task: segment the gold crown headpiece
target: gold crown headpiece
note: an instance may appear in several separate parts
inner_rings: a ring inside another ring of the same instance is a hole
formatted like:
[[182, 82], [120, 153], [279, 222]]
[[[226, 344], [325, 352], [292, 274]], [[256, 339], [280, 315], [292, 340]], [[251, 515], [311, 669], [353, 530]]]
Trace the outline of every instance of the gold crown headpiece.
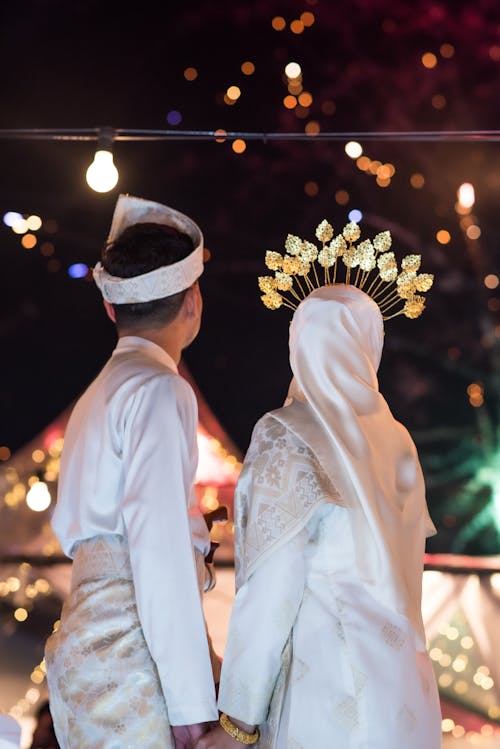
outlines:
[[267, 267], [275, 272], [275, 276], [261, 276], [258, 280], [264, 305], [270, 309], [276, 309], [285, 306], [295, 310], [300, 302], [312, 291], [320, 286], [341, 283], [354, 285], [369, 295], [379, 306], [383, 319], [387, 320], [402, 314], [411, 319], [419, 317], [425, 306], [425, 298], [416, 292], [426, 292], [432, 287], [434, 275], [425, 273], [418, 273], [422, 255], [412, 254], [403, 257], [399, 271], [394, 252], [390, 251], [392, 240], [390, 232], [386, 231], [377, 234], [372, 241], [367, 239], [355, 245], [361, 234], [358, 224], [351, 222], [346, 225], [341, 234], [334, 236], [334, 228], [324, 219], [315, 230], [316, 237], [323, 244], [320, 251], [315, 244], [291, 234], [287, 236], [284, 255], [274, 251], [266, 251], [265, 262]]

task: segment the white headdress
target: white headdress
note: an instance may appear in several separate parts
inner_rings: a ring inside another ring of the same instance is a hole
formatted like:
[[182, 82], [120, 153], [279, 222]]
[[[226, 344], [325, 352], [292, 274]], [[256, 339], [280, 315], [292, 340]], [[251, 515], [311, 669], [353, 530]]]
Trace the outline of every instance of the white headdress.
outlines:
[[113, 276], [106, 272], [100, 261], [93, 270], [93, 277], [105, 300], [113, 304], [126, 304], [147, 302], [173, 295], [190, 287], [203, 272], [203, 236], [199, 227], [191, 218], [168, 206], [136, 197], [122, 194], [117, 201], [107, 242], [115, 241], [127, 227], [137, 223], [152, 222], [173, 227], [186, 234], [192, 239], [195, 248], [191, 254], [180, 261], [134, 277], [124, 278]]
[[[336, 284], [315, 289], [297, 308], [290, 327], [290, 364], [294, 376], [289, 393], [290, 406], [282, 411], [290, 414], [290, 424], [311, 448], [352, 512], [352, 527], [360, 576], [376, 598], [392, 609], [406, 615], [414, 625], [418, 649], [424, 649], [425, 641], [420, 605], [425, 537], [436, 532], [427, 511], [424, 481], [415, 445], [406, 429], [394, 419], [378, 387], [377, 373], [382, 351], [384, 335], [382, 315], [376, 303], [364, 292], [352, 285]], [[301, 408], [311, 409], [314, 419], [308, 428], [309, 420]]]

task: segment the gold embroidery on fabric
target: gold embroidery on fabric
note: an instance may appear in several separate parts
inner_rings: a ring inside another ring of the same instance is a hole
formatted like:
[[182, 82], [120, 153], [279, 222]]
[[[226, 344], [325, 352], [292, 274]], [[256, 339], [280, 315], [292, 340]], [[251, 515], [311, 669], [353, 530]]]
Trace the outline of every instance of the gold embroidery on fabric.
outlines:
[[105, 749], [116, 744], [116, 736], [120, 736], [120, 746], [147, 749], [172, 749], [173, 745], [166, 706], [156, 667], [150, 656], [139, 622], [126, 543], [117, 536], [84, 542], [77, 550], [73, 564], [72, 589], [63, 607], [59, 629], [47, 641], [45, 650], [51, 710], [58, 737], [62, 746], [73, 746], [82, 749]]

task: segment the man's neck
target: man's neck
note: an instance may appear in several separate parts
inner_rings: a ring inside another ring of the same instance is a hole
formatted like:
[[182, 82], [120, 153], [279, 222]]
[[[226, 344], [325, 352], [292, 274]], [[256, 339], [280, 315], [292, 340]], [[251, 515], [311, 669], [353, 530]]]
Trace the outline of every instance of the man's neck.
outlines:
[[164, 350], [173, 360], [178, 367], [181, 357], [183, 347], [177, 330], [166, 328], [129, 329], [128, 327], [117, 332], [120, 339], [126, 336], [138, 336], [154, 343]]

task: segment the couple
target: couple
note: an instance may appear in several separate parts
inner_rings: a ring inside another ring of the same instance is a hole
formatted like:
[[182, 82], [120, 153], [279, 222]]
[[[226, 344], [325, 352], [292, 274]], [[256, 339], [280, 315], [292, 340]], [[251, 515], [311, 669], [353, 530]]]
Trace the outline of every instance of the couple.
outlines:
[[[110, 359], [74, 407], [66, 432], [53, 526], [65, 553], [73, 559], [71, 592], [63, 608], [60, 626], [46, 644], [47, 681], [56, 734], [63, 749], [236, 749], [243, 744], [286, 749], [438, 749], [442, 743], [439, 701], [426, 646], [420, 606], [425, 537], [434, 530], [427, 512], [423, 478], [414, 444], [406, 430], [395, 421], [378, 389], [377, 374], [392, 291], [381, 304], [374, 301], [381, 282], [396, 282], [386, 232], [356, 254], [357, 227], [350, 223], [339, 238], [325, 221], [316, 230], [324, 250], [289, 235], [286, 256], [268, 252], [265, 263], [277, 274], [259, 279], [267, 307], [296, 306], [290, 329], [290, 363], [293, 375], [286, 406], [264, 415], [255, 426], [236, 491], [235, 508], [237, 588], [223, 661], [213, 652], [200, 597], [211, 585], [209, 528], [197, 505], [193, 486], [197, 463], [197, 411], [194, 393], [176, 369], [183, 349], [193, 341], [200, 327], [202, 303], [198, 280], [203, 270], [203, 235], [194, 221], [170, 207], [122, 194], [115, 207], [109, 239], [93, 274], [120, 339]], [[408, 257], [395, 286], [408, 317], [414, 316], [424, 275], [416, 276], [414, 255]], [[324, 269], [325, 283], [314, 290], [307, 272], [316, 259]], [[340, 257], [348, 271], [344, 282], [332, 283], [333, 266]], [[369, 287], [366, 275], [377, 266], [380, 278]]]

